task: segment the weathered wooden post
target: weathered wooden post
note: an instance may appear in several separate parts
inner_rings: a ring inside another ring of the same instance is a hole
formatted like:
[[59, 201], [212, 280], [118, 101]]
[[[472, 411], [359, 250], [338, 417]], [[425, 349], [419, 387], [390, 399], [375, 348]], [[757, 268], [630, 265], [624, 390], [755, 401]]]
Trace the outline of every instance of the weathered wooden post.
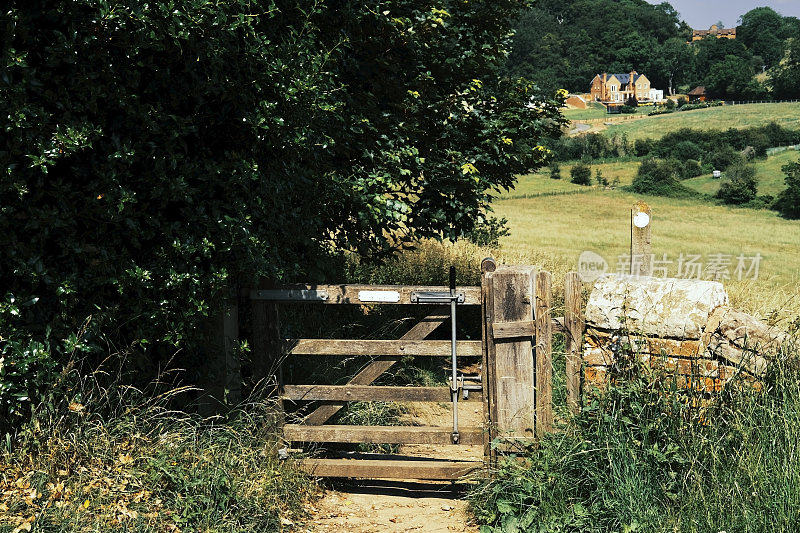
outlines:
[[651, 254], [651, 209], [649, 205], [642, 201], [637, 201], [631, 210], [631, 238], [630, 261], [630, 274], [635, 275], [650, 276], [652, 265], [650, 260]]
[[582, 311], [582, 285], [579, 274], [575, 272], [571, 272], [566, 275], [564, 296], [565, 316], [564, 321], [566, 341], [566, 379], [567, 401], [568, 406], [573, 413], [577, 413], [580, 409], [581, 357], [584, 322]]
[[489, 291], [486, 309], [488, 321], [487, 334], [487, 373], [489, 384], [489, 408], [492, 436], [513, 439], [532, 439], [536, 433], [535, 393], [536, 385], [532, 342], [535, 330], [534, 311], [536, 275], [533, 267], [515, 267], [503, 266], [487, 274]]
[[536, 435], [540, 438], [546, 433], [552, 430], [553, 421], [552, 398], [552, 322], [551, 309], [552, 305], [551, 284], [551, 274], [546, 271], [541, 271], [536, 274], [535, 293], [535, 349], [534, 353], [536, 386], [535, 396], [536, 400]]
[[226, 405], [231, 406], [238, 404], [241, 400], [242, 377], [239, 350], [238, 292], [235, 287], [231, 287], [223, 302], [223, 338], [224, 360], [224, 401]]

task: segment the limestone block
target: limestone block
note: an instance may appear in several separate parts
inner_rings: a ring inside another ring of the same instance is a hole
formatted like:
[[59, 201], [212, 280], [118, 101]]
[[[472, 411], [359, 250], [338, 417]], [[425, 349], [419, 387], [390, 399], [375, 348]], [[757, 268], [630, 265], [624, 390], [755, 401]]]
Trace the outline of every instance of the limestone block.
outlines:
[[769, 360], [773, 359], [790, 340], [786, 333], [776, 328], [769, 326], [752, 316], [725, 306], [714, 311], [710, 317], [703, 338], [707, 356], [717, 358], [734, 367], [744, 369], [756, 376], [761, 376], [765, 371]]
[[612, 331], [622, 329], [646, 336], [699, 340], [712, 310], [728, 303], [728, 297], [722, 283], [712, 281], [613, 275], [608, 275], [596, 281], [586, 308], [586, 326]]

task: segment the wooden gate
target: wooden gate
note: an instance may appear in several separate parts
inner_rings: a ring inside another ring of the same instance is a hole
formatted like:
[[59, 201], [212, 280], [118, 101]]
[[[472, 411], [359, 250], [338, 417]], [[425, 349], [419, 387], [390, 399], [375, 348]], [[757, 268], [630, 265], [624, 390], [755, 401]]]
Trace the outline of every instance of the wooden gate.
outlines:
[[[533, 439], [552, 426], [551, 299], [550, 274], [530, 267], [496, 267], [494, 260], [488, 258], [482, 262], [482, 286], [457, 287], [456, 292], [464, 297], [459, 306], [481, 306], [481, 340], [457, 340], [458, 357], [480, 359], [480, 376], [472, 381], [459, 379], [457, 385], [460, 401], [482, 402], [484, 422], [480, 427], [458, 427], [457, 445], [483, 445], [484, 459], [472, 461], [362, 454], [355, 458], [310, 458], [303, 461], [304, 468], [314, 476], [386, 479], [456, 480], [487, 465], [493, 457], [493, 439]], [[336, 425], [326, 423], [350, 401], [452, 402], [451, 387], [406, 387], [372, 385], [378, 378], [405, 356], [450, 357], [451, 341], [426, 339], [440, 326], [450, 320], [448, 307], [441, 307], [418, 323], [400, 338], [391, 340], [293, 339], [282, 341], [286, 357], [319, 356], [352, 356], [369, 358], [369, 362], [344, 385], [279, 384], [282, 401], [321, 403], [298, 423], [284, 425], [283, 435], [287, 443], [354, 443], [453, 445], [453, 427]], [[254, 307], [253, 326], [253, 351], [255, 359], [267, 359], [276, 349], [278, 305], [292, 303], [327, 305], [415, 305], [421, 293], [448, 291], [447, 287], [352, 285], [299, 285], [263, 290], [251, 290], [249, 295]]]

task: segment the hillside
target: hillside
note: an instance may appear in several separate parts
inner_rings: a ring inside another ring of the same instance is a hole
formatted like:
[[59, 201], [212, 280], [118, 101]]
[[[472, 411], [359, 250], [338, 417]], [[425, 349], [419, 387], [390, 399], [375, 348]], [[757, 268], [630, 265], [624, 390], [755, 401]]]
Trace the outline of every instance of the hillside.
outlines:
[[[775, 196], [785, 189], [785, 176], [781, 169], [785, 164], [800, 160], [800, 154], [796, 151], [786, 151], [767, 158], [763, 160], [758, 160], [754, 162], [757, 171], [758, 185], [758, 194], [763, 195], [770, 195]], [[684, 185], [702, 193], [712, 195], [716, 193], [719, 188], [721, 179], [714, 179], [710, 174], [683, 181]]]
[[731, 128], [742, 128], [765, 125], [773, 121], [784, 127], [795, 129], [800, 128], [800, 102], [790, 103], [752, 104], [717, 107], [655, 116], [608, 126], [606, 131], [608, 135], [625, 134], [632, 142], [638, 139], [657, 138], [683, 128], [691, 128], [709, 130], [723, 130]]

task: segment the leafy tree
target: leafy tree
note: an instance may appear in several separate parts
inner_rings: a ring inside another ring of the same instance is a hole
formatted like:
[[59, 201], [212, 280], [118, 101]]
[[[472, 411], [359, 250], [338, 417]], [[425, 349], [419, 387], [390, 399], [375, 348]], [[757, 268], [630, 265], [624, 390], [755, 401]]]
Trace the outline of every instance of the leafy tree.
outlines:
[[726, 180], [722, 182], [716, 196], [725, 203], [730, 204], [738, 205], [746, 203], [755, 199], [757, 195], [757, 187], [758, 183], [756, 175], [755, 167], [742, 163], [738, 163], [726, 169]]
[[741, 23], [737, 31], [737, 40], [740, 39], [750, 50], [754, 54], [762, 57], [766, 66], [770, 67], [777, 63], [783, 56], [784, 50], [785, 28], [784, 17], [769, 7], [758, 7], [748, 12], [741, 17]]
[[796, 99], [800, 98], [800, 36], [791, 40], [785, 60], [771, 71], [770, 74], [774, 97], [780, 99]]
[[713, 65], [705, 78], [705, 86], [708, 93], [715, 97], [729, 99], [748, 98], [757, 97], [757, 82], [753, 81], [754, 72], [750, 63], [745, 58], [729, 55], [722, 61]]
[[580, 162], [573, 166], [570, 172], [571, 178], [572, 183], [580, 185], [587, 186], [591, 185], [591, 170], [590, 166], [582, 162]]
[[600, 186], [605, 187], [609, 185], [609, 183], [608, 179], [603, 176], [601, 170], [597, 167], [595, 174], [595, 182]]
[[[533, 88], [527, 83], [499, 79], [496, 69], [505, 56], [511, 20], [523, 3], [516, 0], [453, 3], [401, 0], [376, 9], [357, 2], [277, 1], [183, 2], [99, 2], [92, 0], [11, 1], [2, 11], [0, 99], [4, 124], [0, 138], [0, 273], [4, 281], [3, 301], [35, 302], [16, 313], [1, 313], [4, 342], [10, 331], [50, 346], [51, 355], [63, 363], [73, 353], [109, 346], [136, 349], [142, 374], [156, 367], [148, 357], [196, 351], [204, 324], [227, 286], [248, 285], [259, 278], [324, 280], [333, 250], [348, 250], [378, 259], [420, 237], [458, 238], [481, 219], [494, 191], [513, 186], [516, 174], [543, 166], [547, 151], [538, 144], [546, 135], [557, 135], [561, 122], [554, 99], [530, 105]], [[92, 317], [79, 344], [62, 341], [82, 327]]]
[[783, 217], [791, 219], [800, 219], [800, 160], [789, 164], [782, 166], [782, 170], [786, 175], [785, 182], [786, 186], [785, 190], [779, 194], [775, 202], [774, 206]]

